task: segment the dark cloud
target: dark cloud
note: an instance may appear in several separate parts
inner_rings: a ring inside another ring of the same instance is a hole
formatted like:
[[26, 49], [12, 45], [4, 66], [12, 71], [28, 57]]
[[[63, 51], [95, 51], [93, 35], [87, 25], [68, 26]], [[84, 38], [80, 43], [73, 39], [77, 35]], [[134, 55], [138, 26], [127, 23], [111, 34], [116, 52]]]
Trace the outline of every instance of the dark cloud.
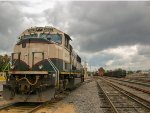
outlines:
[[[30, 7], [29, 3], [25, 2], [0, 2], [0, 40], [1, 38], [0, 45], [0, 52], [11, 53], [13, 49], [14, 45], [16, 42], [18, 37], [23, 31], [24, 30], [32, 26], [32, 25], [35, 26], [39, 23], [40, 23], [39, 17], [41, 17], [41, 15], [35, 14], [31, 14], [26, 12], [22, 12], [22, 8], [25, 7]], [[35, 22], [36, 24], [34, 24]]]
[[141, 46], [138, 46], [138, 54], [149, 58], [150, 56], [150, 45], [145, 45]]
[[[134, 55], [131, 55], [131, 63], [143, 62], [147, 60], [150, 55], [149, 47], [150, 39], [150, 21], [149, 23], [150, 17], [149, 13], [150, 11], [150, 1], [144, 2], [106, 2], [102, 1], [88, 2], [56, 2], [53, 7], [50, 7], [43, 11], [41, 7], [39, 6], [44, 6], [46, 1], [45, 2], [41, 1], [33, 3], [28, 1], [26, 2], [0, 2], [0, 52], [8, 52], [12, 51], [13, 45], [16, 43], [18, 35], [26, 29], [32, 26], [37, 26], [41, 24], [52, 25], [56, 27], [69, 34], [73, 39], [72, 43], [75, 49], [78, 50], [82, 57], [89, 57], [88, 59], [92, 65], [105, 65], [108, 61], [108, 65], [112, 61], [113, 66], [117, 62], [123, 64], [123, 62], [130, 63], [129, 59], [123, 58], [121, 55], [117, 56], [117, 53], [113, 54], [111, 53], [109, 54], [111, 48], [125, 47], [130, 47], [134, 45], [138, 45], [137, 50], [137, 54], [135, 51]], [[105, 50], [107, 51], [105, 53], [101, 52]], [[128, 50], [124, 51], [128, 53]], [[95, 54], [96, 52], [101, 54]], [[41, 9], [41, 13], [39, 9]], [[129, 62], [125, 62], [128, 60]], [[119, 59], [113, 59], [117, 58]]]
[[0, 45], [0, 50], [3, 51], [8, 51], [12, 50], [11, 48], [14, 43], [14, 40], [16, 40], [16, 37], [15, 39], [17, 32], [18, 31], [20, 30], [18, 29], [20, 26], [22, 21], [23, 21], [21, 16], [21, 12], [15, 7], [14, 6], [14, 2], [0, 2], [0, 40], [1, 38]]
[[80, 45], [81, 51], [92, 52], [100, 51], [109, 48], [114, 48], [120, 46], [132, 45], [139, 44], [145, 45], [150, 43], [150, 37], [149, 33], [150, 29], [150, 24], [149, 22], [150, 18], [149, 11], [150, 13], [150, 8], [147, 4], [150, 2], [72, 2], [67, 6], [69, 7], [62, 7], [61, 5], [57, 4], [57, 8], [56, 6], [53, 10], [48, 10], [46, 11], [47, 17], [47, 19], [55, 25], [59, 25], [61, 23], [67, 24], [69, 26], [67, 30], [69, 34], [70, 34], [76, 38], [78, 39], [74, 41], [78, 41], [78, 45]]

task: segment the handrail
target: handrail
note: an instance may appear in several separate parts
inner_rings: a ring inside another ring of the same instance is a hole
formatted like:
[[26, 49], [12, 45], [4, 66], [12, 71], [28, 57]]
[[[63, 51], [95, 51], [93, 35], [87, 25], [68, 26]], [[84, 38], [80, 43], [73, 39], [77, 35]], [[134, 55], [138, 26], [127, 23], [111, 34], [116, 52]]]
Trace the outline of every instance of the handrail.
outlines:
[[52, 59], [47, 59], [48, 61], [51, 65], [55, 71], [57, 76], [57, 86], [59, 89], [59, 71], [57, 67], [55, 66], [51, 60]]
[[[11, 65], [11, 59], [7, 64], [3, 70], [3, 76], [6, 78], [7, 75], [5, 75], [6, 68], [10, 65], [9, 64]], [[8, 70], [9, 72], [9, 67]]]
[[3, 73], [9, 65], [10, 63], [10, 61], [9, 61], [3, 70]]
[[7, 78], [7, 74], [5, 74], [6, 69], [9, 65], [10, 63], [10, 67], [8, 69], [9, 72], [11, 67], [12, 66], [16, 63], [17, 59], [15, 59], [15, 60], [12, 65], [12, 60], [9, 60], [9, 61], [5, 67], [2, 72], [3, 72], [3, 77], [4, 75], [5, 79]]

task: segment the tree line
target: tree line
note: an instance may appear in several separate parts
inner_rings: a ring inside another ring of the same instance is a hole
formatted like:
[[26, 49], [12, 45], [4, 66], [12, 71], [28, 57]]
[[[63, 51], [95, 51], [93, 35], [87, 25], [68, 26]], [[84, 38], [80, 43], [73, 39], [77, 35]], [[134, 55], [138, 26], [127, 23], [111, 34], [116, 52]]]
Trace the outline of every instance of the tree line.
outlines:
[[[9, 57], [6, 53], [5, 55], [0, 55], [0, 71], [4, 71], [5, 68], [8, 64], [10, 60], [10, 55]], [[7, 66], [6, 71], [8, 68]]]

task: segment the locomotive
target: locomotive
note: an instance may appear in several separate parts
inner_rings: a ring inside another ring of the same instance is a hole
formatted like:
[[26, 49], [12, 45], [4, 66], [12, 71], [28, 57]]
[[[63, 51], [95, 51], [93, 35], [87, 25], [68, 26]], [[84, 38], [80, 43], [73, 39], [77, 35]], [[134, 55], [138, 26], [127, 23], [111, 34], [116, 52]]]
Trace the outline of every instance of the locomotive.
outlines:
[[49, 100], [54, 97], [57, 92], [63, 91], [67, 89], [71, 89], [75, 87], [76, 85], [81, 83], [84, 81], [83, 72], [83, 67], [81, 63], [81, 59], [78, 54], [77, 55], [70, 44], [71, 39], [69, 35], [53, 27], [47, 26], [45, 27], [32, 27], [28, 29], [27, 29], [19, 36], [18, 41], [15, 46], [14, 49], [13, 53], [11, 55], [11, 67], [10, 71], [8, 71], [6, 78], [6, 84], [3, 85], [3, 98], [10, 101], [17, 102], [44, 102]]

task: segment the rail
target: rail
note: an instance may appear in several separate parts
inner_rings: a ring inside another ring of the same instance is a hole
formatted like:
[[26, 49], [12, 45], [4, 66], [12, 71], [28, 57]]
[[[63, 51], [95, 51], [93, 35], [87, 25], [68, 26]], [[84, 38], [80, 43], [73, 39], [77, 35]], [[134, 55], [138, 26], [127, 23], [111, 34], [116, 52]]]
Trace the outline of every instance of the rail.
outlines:
[[[143, 100], [142, 100], [139, 98], [133, 95], [131, 95], [127, 92], [125, 92], [127, 91], [118, 87], [120, 86], [114, 86], [113, 83], [109, 82], [109, 81], [102, 78], [98, 79], [96, 79], [96, 81], [99, 91], [100, 95], [99, 95], [101, 100], [101, 97], [104, 101], [105, 100], [101, 107], [103, 110], [103, 107], [105, 112], [105, 110], [107, 111], [112, 111], [113, 113], [117, 113], [132, 112], [137, 113], [135, 112], [144, 113], [149, 113], [150, 111], [150, 102]], [[110, 106], [105, 106], [108, 105]], [[107, 110], [106, 109], [107, 107]]]
[[[9, 61], [3, 70], [3, 72], [5, 72], [10, 63], [10, 61]], [[9, 70], [9, 69], [8, 68], [8, 70]]]
[[[109, 81], [117, 83], [121, 85], [129, 87], [139, 91], [142, 91], [143, 93], [150, 94], [150, 90], [146, 90], [142, 88], [137, 87], [137, 86], [125, 84], [124, 83], [120, 83], [120, 81], [115, 79], [114, 80], [112, 79], [108, 79]], [[119, 81], [119, 82], [118, 83], [118, 81]], [[139, 84], [138, 83], [138, 85], [139, 85]], [[147, 86], [146, 85], [146, 87], [147, 87]]]
[[17, 103], [12, 103], [8, 104], [5, 105], [1, 106], [0, 107], [0, 111], [10, 107], [16, 104]]
[[113, 104], [108, 96], [101, 86], [100, 86], [98, 82], [96, 82], [98, 87], [104, 94], [106, 98], [109, 103], [110, 106], [114, 113], [119, 113], [119, 111], [117, 109]]
[[[8, 74], [5, 74], [6, 71], [10, 71], [10, 68], [14, 68], [12, 67], [16, 62], [17, 61], [16, 58], [13, 64], [12, 65], [12, 60], [10, 60], [2, 71], [3, 73], [3, 75], [6, 79], [7, 75]], [[8, 70], [5, 69], [9, 68], [8, 69]]]
[[[5, 72], [10, 70], [11, 62], [10, 60], [2, 71], [3, 73], [3, 75], [6, 79], [7, 74], [6, 76]], [[8, 70], [5, 69], [9, 68], [8, 69]], [[16, 63], [16, 60], [15, 61]]]
[[57, 88], [59, 88], [59, 71], [57, 67], [55, 66], [51, 60], [52, 59], [47, 59], [50, 64], [54, 70], [56, 74], [57, 78]]
[[[141, 105], [146, 108], [150, 111], [150, 106], [147, 105], [150, 105], [150, 101], [148, 101], [130, 92], [123, 89], [118, 86], [117, 86], [114, 84], [110, 82], [109, 82], [103, 78], [104, 79], [100, 78], [101, 79], [105, 81], [107, 84], [115, 89], [125, 95], [131, 99], [135, 101]], [[139, 102], [139, 100], [140, 100], [140, 101]], [[148, 104], [145, 104], [146, 103]]]
[[22, 112], [26, 112], [25, 111], [28, 113], [32, 113], [40, 109], [44, 104], [42, 103], [31, 103], [33, 104], [29, 103], [21, 103], [17, 102], [15, 103], [11, 103], [0, 107], [0, 113], [2, 110], [2, 112], [6, 110], [7, 110], [8, 113], [11, 112], [15, 111], [13, 112], [20, 112], [18, 113]]
[[150, 87], [150, 84], [139, 82], [135, 81], [137, 82], [133, 81], [125, 80], [113, 78], [110, 79], [112, 79], [121, 81], [125, 82], [132, 83], [140, 85], [146, 86]]
[[7, 112], [8, 113], [13, 113], [11, 112], [16, 113], [26, 112], [29, 113], [34, 113], [40, 109], [43, 109], [41, 108], [46, 107], [50, 104], [56, 103], [62, 100], [63, 99], [65, 98], [63, 97], [69, 95], [66, 93], [64, 93], [62, 97], [62, 93], [58, 96], [56, 97], [58, 98], [54, 98], [48, 101], [42, 103], [41, 101], [41, 103], [27, 102], [21, 102], [11, 103], [0, 106], [0, 113], [3, 112], [1, 113], [5, 112], [3, 113]]

